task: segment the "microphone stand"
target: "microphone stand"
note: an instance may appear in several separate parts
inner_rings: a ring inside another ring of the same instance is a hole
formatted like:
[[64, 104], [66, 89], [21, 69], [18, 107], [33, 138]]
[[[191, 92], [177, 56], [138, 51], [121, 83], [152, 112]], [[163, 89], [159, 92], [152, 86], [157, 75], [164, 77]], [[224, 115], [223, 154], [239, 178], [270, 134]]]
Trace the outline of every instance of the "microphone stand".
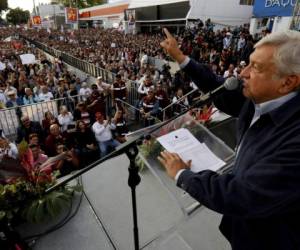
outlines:
[[[132, 139], [122, 144], [113, 152], [92, 163], [83, 169], [80, 170], [71, 176], [57, 183], [46, 190], [46, 194], [64, 185], [68, 182], [72, 180], [102, 163], [109, 159], [113, 158], [120, 155], [124, 153], [128, 156], [130, 163], [128, 168], [129, 174], [128, 181], [128, 185], [131, 189], [132, 201], [133, 227], [133, 231], [134, 241], [135, 250], [139, 250], [139, 240], [138, 221], [136, 199], [136, 188], [139, 183], [141, 179], [139, 175], [139, 169], [136, 165], [135, 161], [138, 153], [138, 146], [147, 136], [142, 135]], [[195, 108], [206, 104], [211, 101], [209, 98], [201, 101], [201, 99], [196, 102], [188, 109], [183, 111], [177, 115], [161, 123], [157, 126], [152, 129], [148, 132], [148, 137], [154, 132], [165, 125], [183, 115], [189, 111]]]

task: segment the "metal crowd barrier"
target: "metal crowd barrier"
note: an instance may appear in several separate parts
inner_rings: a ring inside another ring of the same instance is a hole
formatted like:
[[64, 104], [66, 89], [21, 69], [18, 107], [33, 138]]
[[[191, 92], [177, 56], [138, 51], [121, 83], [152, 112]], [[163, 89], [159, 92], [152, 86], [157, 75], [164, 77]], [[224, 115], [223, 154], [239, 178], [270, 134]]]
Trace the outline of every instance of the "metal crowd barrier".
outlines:
[[63, 62], [64, 62], [94, 77], [98, 77], [101, 76], [105, 82], [109, 83], [113, 83], [115, 79], [115, 74], [102, 68], [98, 67], [97, 67], [93, 64], [83, 60], [81, 60], [71, 55], [45, 45], [45, 44], [33, 40], [22, 35], [19, 36], [33, 44], [38, 48], [53, 56], [57, 58], [61, 58]]
[[[64, 98], [54, 99], [54, 100], [38, 102], [33, 104], [19, 106], [10, 108], [2, 109], [0, 111], [0, 127], [3, 131], [6, 136], [12, 136], [16, 135], [18, 128], [20, 124], [20, 120], [21, 116], [26, 115], [33, 121], [38, 121], [41, 125], [46, 113], [49, 110], [56, 118], [59, 114], [59, 110], [61, 106], [66, 106], [69, 112], [73, 113], [76, 107], [79, 102], [84, 101], [84, 97], [80, 95], [75, 95], [77, 96], [72, 96]], [[111, 97], [112, 96], [108, 95], [105, 100], [106, 106], [106, 114], [111, 115], [112, 106]]]
[[200, 91], [198, 89], [194, 89], [192, 90], [183, 96], [174, 103], [171, 103], [163, 109], [162, 110], [161, 112], [163, 113], [163, 121], [167, 119], [168, 119], [168, 115], [173, 115], [174, 107], [177, 105], [179, 105], [182, 111], [185, 109], [189, 108], [181, 104], [181, 100], [182, 102], [184, 99], [189, 97], [195, 93]]

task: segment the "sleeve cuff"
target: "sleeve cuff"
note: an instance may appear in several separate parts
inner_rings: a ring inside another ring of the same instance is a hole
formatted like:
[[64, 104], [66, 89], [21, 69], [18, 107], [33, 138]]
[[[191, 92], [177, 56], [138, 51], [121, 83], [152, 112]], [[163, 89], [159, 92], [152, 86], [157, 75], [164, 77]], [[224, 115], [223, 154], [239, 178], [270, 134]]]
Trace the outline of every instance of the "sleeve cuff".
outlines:
[[177, 183], [180, 176], [182, 172], [183, 172], [187, 169], [182, 169], [178, 171], [174, 179], [175, 179], [176, 183]]
[[190, 59], [187, 55], [185, 59], [179, 66], [180, 66], [180, 69], [184, 69], [190, 61]]

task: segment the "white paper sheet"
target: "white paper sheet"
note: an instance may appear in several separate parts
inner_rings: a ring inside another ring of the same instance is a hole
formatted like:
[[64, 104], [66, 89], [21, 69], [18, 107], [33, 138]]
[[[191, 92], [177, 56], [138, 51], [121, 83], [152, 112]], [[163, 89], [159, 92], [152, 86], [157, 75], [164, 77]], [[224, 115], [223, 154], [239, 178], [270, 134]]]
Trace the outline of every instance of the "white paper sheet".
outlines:
[[35, 55], [31, 54], [23, 54], [21, 55], [20, 56], [21, 60], [23, 65], [28, 64], [35, 64], [36, 62]]
[[225, 162], [219, 158], [209, 149], [205, 143], [200, 143], [193, 135], [189, 130], [185, 128], [181, 128], [166, 135], [162, 136], [157, 139], [164, 148], [168, 151], [173, 153], [177, 153], [185, 161], [192, 160], [191, 170], [194, 172], [198, 172], [207, 169], [215, 171], [225, 165]]

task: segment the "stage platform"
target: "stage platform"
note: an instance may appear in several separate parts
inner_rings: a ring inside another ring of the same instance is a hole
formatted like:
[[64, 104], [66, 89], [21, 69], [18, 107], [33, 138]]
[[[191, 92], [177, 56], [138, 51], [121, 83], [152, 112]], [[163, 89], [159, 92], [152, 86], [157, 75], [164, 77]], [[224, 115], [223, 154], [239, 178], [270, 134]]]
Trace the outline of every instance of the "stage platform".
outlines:
[[[131, 196], [130, 189], [127, 185], [129, 159], [126, 155], [122, 155], [96, 167], [82, 176], [84, 191], [80, 208], [76, 216], [61, 228], [38, 239], [33, 247], [34, 250], [105, 250], [119, 249], [128, 250], [134, 249], [132, 227]], [[144, 169], [141, 173], [141, 182], [137, 189], [138, 220], [140, 237], [140, 249], [175, 250], [226, 250], [231, 248], [218, 230], [221, 216], [203, 207], [199, 208], [189, 216], [185, 216], [173, 197], [148, 169]], [[23, 236], [30, 235], [43, 232], [50, 225], [28, 225], [22, 228]], [[74, 209], [79, 200], [79, 195], [74, 198]], [[182, 195], [187, 195], [179, 189]]]

